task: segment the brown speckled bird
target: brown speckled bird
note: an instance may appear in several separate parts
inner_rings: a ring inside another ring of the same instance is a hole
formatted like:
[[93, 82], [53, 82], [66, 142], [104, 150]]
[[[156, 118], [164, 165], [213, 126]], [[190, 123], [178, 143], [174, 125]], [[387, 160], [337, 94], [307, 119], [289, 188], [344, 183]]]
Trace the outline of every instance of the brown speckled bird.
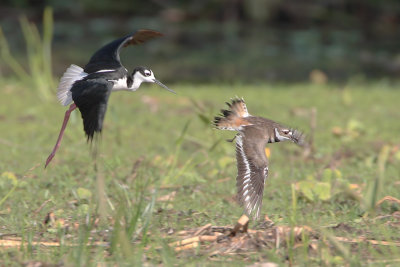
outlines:
[[304, 136], [300, 131], [288, 128], [278, 123], [268, 119], [251, 115], [248, 113], [246, 105], [243, 99], [235, 98], [230, 103], [226, 103], [230, 109], [226, 110], [221, 110], [222, 114], [214, 118], [214, 124], [217, 129], [237, 131], [238, 133], [232, 141], [236, 138], [236, 156], [238, 173], [236, 185], [238, 194], [237, 198], [240, 204], [244, 207], [245, 213], [250, 216], [254, 212], [253, 218], [258, 219], [260, 215], [265, 181], [268, 175], [268, 159], [265, 153], [265, 144], [289, 140], [301, 146], [304, 141]]

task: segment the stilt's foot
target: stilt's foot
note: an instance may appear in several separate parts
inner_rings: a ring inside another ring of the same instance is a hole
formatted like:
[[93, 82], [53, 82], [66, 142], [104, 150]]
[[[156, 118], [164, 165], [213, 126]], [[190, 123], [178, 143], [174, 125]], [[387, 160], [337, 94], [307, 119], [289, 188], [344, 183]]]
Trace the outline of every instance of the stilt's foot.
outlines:
[[51, 161], [55, 155], [55, 154], [53, 151], [48, 157], [45, 164], [45, 169]]
[[247, 232], [249, 221], [249, 219], [247, 215], [242, 215], [239, 219], [238, 221], [232, 230], [230, 234], [231, 236], [235, 236], [237, 232], [243, 232], [241, 233]]

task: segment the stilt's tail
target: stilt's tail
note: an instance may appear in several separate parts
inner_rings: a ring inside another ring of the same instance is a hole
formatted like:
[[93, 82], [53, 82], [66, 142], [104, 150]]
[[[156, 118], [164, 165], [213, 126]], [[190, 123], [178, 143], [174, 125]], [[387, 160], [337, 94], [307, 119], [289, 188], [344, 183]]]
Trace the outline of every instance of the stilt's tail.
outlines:
[[231, 130], [236, 131], [240, 130], [241, 126], [250, 124], [243, 119], [251, 115], [248, 113], [246, 105], [243, 99], [236, 98], [231, 100], [231, 103], [226, 103], [230, 109], [226, 110], [221, 110], [221, 115], [214, 118], [214, 124], [217, 129], [226, 130]]

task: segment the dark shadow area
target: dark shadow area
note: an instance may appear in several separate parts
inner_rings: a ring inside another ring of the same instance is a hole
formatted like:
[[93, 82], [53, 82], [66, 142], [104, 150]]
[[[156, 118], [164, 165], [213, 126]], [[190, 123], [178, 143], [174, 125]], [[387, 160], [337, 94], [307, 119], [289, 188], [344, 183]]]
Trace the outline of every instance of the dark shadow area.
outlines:
[[[398, 49], [400, 45], [400, 2], [396, 0], [380, 1], [343, 0], [339, 1], [309, 1], [305, 0], [291, 1], [252, 0], [246, 1], [216, 1], [212, 0], [198, 1], [136, 1], [122, 0], [118, 1], [88, 0], [72, 2], [66, 1], [37, 1], [7, 0], [0, 7], [1, 26], [16, 57], [22, 59], [25, 46], [19, 24], [19, 17], [25, 15], [40, 27], [43, 9], [47, 6], [52, 7], [54, 12], [53, 61], [54, 74], [60, 76], [71, 62], [83, 66], [95, 50], [107, 42], [141, 28], [155, 29], [164, 33], [165, 37], [145, 45], [124, 50], [122, 56], [123, 63], [130, 70], [139, 65], [148, 65], [166, 82], [186, 81], [191, 82], [225, 82], [238, 81], [249, 82], [272, 81], [308, 81], [313, 70], [321, 70], [320, 74], [332, 81], [343, 81], [355, 77], [363, 79], [398, 78], [400, 74], [400, 55]], [[0, 66], [0, 74], [6, 75], [11, 74], [1, 61]]]

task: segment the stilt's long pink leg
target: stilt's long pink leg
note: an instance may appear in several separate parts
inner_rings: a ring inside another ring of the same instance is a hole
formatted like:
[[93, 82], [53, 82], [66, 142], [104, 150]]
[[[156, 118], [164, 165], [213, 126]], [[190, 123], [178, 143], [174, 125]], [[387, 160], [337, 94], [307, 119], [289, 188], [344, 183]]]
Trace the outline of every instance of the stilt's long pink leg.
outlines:
[[59, 135], [56, 143], [51, 153], [46, 160], [45, 169], [55, 155], [60, 145], [65, 129], [69, 119], [70, 115], [73, 110], [77, 108], [75, 103], [73, 103], [73, 105], [72, 103], [67, 111], [66, 111], [64, 119]]

